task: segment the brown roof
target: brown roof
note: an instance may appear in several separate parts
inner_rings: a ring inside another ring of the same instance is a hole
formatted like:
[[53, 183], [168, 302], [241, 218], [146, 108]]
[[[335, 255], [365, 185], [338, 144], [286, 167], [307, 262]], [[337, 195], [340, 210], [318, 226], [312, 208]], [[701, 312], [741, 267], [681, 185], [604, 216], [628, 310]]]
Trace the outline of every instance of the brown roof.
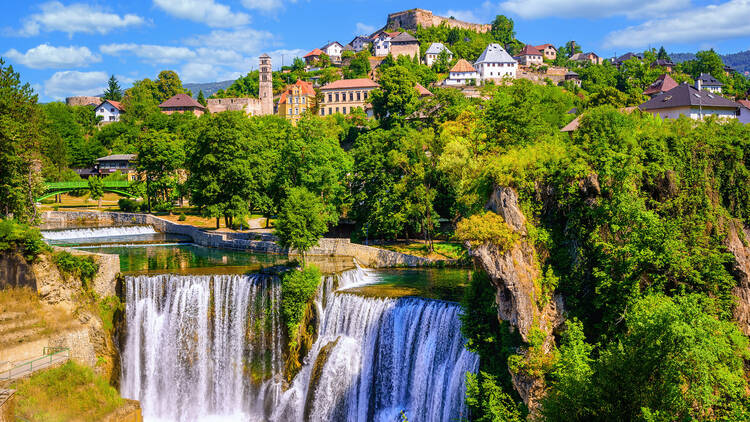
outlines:
[[415, 86], [421, 97], [427, 96], [431, 96], [434, 94], [418, 83], [416, 83]]
[[336, 89], [359, 88], [376, 88], [380, 86], [377, 83], [368, 78], [361, 78], [357, 79], [348, 79], [338, 80], [327, 84], [321, 88], [321, 90]]
[[741, 105], [748, 109], [750, 109], [750, 100], [738, 100], [737, 102]]
[[531, 55], [542, 55], [542, 54], [536, 47], [529, 45], [525, 45], [524, 47], [518, 55], [518, 56]]
[[304, 56], [302, 57], [305, 58], [319, 56], [323, 54], [323, 51], [317, 48], [315, 48], [315, 49], [308, 53]]
[[402, 32], [397, 35], [396, 36], [391, 38], [391, 42], [396, 43], [416, 43], [419, 41], [414, 37], [406, 32]]
[[198, 108], [204, 110], [204, 106], [199, 103], [191, 97], [185, 94], [176, 94], [176, 95], [168, 99], [158, 106], [163, 108], [170, 107], [189, 107]]
[[548, 44], [544, 44], [535, 46], [538, 50], [543, 50], [547, 48], [547, 47], [551, 47], [557, 50], [555, 46], [553, 44], [547, 43]]
[[476, 72], [476, 70], [469, 62], [464, 59], [459, 59], [455, 65], [450, 69], [450, 72]]
[[124, 111], [124, 107], [122, 106], [121, 102], [110, 100], [104, 100], [100, 105], [100, 106], [106, 102], [110, 103], [110, 104], [116, 108], [121, 111]]
[[663, 74], [642, 93], [648, 96], [656, 94], [661, 92], [665, 92], [670, 90], [678, 86], [677, 82], [667, 74]]

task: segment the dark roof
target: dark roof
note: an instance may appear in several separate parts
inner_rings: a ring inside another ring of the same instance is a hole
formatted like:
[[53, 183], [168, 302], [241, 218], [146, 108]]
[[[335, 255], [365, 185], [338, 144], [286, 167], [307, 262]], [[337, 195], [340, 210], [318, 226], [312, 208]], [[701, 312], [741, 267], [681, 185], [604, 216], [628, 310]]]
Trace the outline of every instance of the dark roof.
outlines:
[[710, 74], [705, 73], [701, 73], [698, 79], [699, 80], [701, 81], [702, 86], [723, 86], [724, 84], [719, 81]]
[[617, 58], [616, 58], [614, 62], [618, 64], [628, 60], [635, 57], [639, 60], [642, 60], [642, 57], [635, 53], [629, 52], [621, 56]]
[[739, 108], [738, 104], [719, 95], [704, 91], [699, 91], [690, 85], [683, 83], [672, 89], [654, 97], [638, 107], [642, 110], [648, 110], [692, 106], [713, 107], [720, 108]]
[[663, 59], [657, 59], [652, 63], [652, 67], [655, 66], [671, 67], [675, 65], [674, 64], [672, 61]]
[[534, 55], [542, 55], [542, 54], [536, 47], [526, 44], [517, 56]]
[[406, 32], [402, 32], [397, 35], [391, 39], [392, 44], [393, 43], [416, 43], [419, 41], [414, 37]]
[[330, 46], [335, 45], [333, 44], [337, 44], [340, 46], [338, 47], [343, 47], [339, 42], [335, 41], [328, 43], [322, 47], [321, 46], [321, 50], [325, 50], [326, 49]]
[[136, 154], [114, 154], [116, 155], [111, 155], [103, 157], [97, 158], [96, 161], [109, 161], [124, 160], [133, 161], [137, 158]]
[[661, 92], [665, 92], [670, 90], [678, 86], [677, 82], [667, 74], [663, 74], [642, 93], [645, 95], [650, 96]]
[[186, 94], [176, 94], [176, 95], [168, 99], [158, 106], [163, 108], [170, 107], [189, 107], [198, 108], [202, 110], [206, 108], [191, 97]]
[[371, 39], [366, 36], [361, 36], [361, 35], [359, 36], [355, 36], [349, 44], [349, 45], [353, 45], [358, 39], [364, 42], [371, 42]]

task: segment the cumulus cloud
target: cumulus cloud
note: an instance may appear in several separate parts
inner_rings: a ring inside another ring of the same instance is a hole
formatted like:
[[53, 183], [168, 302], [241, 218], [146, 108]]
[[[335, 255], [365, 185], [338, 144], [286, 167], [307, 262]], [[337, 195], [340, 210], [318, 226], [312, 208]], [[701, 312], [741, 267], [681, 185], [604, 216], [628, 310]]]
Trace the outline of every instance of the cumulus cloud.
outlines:
[[217, 3], [213, 0], [154, 0], [154, 4], [165, 12], [178, 18], [191, 20], [196, 22], [200, 22], [212, 27], [235, 27], [244, 25], [250, 23], [250, 18], [247, 14], [239, 12], [232, 12], [229, 6]]
[[263, 48], [273, 42], [273, 35], [269, 32], [246, 28], [233, 31], [215, 30], [207, 34], [196, 36], [185, 41], [189, 45], [199, 47], [215, 48], [238, 51], [239, 52], [253, 54], [258, 52]]
[[357, 22], [356, 25], [355, 35], [367, 35], [371, 34], [377, 29], [376, 27], [372, 25], [368, 25], [361, 22]]
[[474, 11], [464, 10], [449, 10], [444, 13], [440, 16], [452, 17], [451, 16], [458, 20], [473, 23], [481, 23], [482, 19], [478, 17]]
[[59, 100], [69, 96], [88, 95], [96, 95], [102, 93], [106, 88], [109, 75], [101, 71], [88, 72], [72, 71], [61, 71], [54, 74], [44, 84], [44, 91], [46, 95], [54, 99]]
[[245, 8], [253, 10], [257, 10], [265, 12], [272, 12], [277, 11], [283, 7], [283, 0], [242, 0], [242, 4]]
[[625, 16], [631, 18], [650, 16], [657, 14], [682, 10], [690, 6], [690, 0], [653, 0], [646, 2], [642, 0], [506, 0], [499, 4], [500, 10], [517, 14], [523, 18], [531, 19], [547, 17], [588, 18], [597, 18], [617, 16]]
[[126, 44], [108, 44], [100, 46], [100, 51], [105, 54], [112, 55], [119, 55], [124, 52], [135, 55], [137, 57], [143, 59], [147, 62], [151, 63], [168, 64], [191, 59], [196, 57], [196, 53], [185, 47], [163, 46], [159, 45], [139, 44], [128, 43]]
[[652, 44], [676, 42], [683, 43], [698, 41], [715, 41], [750, 36], [750, 0], [732, 0], [725, 3], [707, 6], [672, 14], [665, 18], [648, 20], [642, 24], [611, 32], [605, 39], [605, 47], [640, 47]]
[[96, 33], [105, 34], [115, 30], [127, 27], [140, 25], [145, 22], [143, 18], [133, 14], [120, 15], [106, 12], [97, 6], [93, 6], [81, 3], [77, 3], [66, 6], [56, 0], [39, 6], [40, 12], [31, 15], [23, 21], [23, 26], [17, 33], [22, 36], [36, 36], [42, 31], [46, 32], [57, 31], [65, 32], [70, 36], [77, 32], [86, 33]]
[[101, 62], [101, 57], [93, 53], [86, 47], [68, 46], [70, 47], [55, 47], [45, 43], [30, 49], [23, 54], [15, 49], [11, 49], [4, 53], [5, 56], [15, 62], [34, 69], [70, 68], [71, 67], [85, 67], [92, 63]]

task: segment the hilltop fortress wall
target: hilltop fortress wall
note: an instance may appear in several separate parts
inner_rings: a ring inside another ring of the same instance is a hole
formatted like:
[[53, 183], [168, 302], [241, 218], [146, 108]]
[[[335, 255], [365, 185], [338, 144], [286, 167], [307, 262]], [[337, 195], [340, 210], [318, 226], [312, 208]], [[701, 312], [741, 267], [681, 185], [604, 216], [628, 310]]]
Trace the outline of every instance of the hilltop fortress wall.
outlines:
[[438, 26], [443, 23], [452, 28], [455, 27], [485, 33], [491, 30], [491, 24], [478, 24], [466, 22], [446, 17], [434, 15], [431, 11], [417, 8], [389, 14], [386, 26], [387, 29], [392, 30], [400, 28], [408, 30], [416, 30], [418, 26], [427, 27]]

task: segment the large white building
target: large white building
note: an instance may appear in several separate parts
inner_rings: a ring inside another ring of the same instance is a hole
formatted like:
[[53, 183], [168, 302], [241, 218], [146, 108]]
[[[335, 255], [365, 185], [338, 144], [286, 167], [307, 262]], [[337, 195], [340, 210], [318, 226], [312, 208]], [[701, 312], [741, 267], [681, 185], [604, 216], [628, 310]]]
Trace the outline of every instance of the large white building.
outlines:
[[518, 66], [518, 62], [510, 56], [503, 47], [496, 43], [493, 43], [488, 45], [474, 65], [482, 81], [486, 81], [490, 80], [499, 81], [508, 78], [515, 79]]
[[448, 78], [444, 82], [445, 85], [478, 85], [480, 82], [480, 76], [476, 69], [467, 61], [463, 59], [459, 59], [455, 65], [450, 69]]
[[96, 107], [94, 111], [96, 116], [101, 118], [100, 123], [108, 123], [120, 121], [120, 116], [124, 111], [123, 107], [120, 102], [109, 100], [104, 100], [100, 105]]
[[425, 61], [427, 65], [431, 67], [437, 59], [440, 54], [444, 51], [447, 53], [449, 60], [453, 60], [453, 53], [442, 43], [437, 42], [431, 44], [427, 50], [425, 54]]
[[390, 52], [391, 42], [392, 38], [399, 34], [399, 32], [393, 32], [381, 31], [373, 37], [374, 53], [375, 56], [387, 56]]

